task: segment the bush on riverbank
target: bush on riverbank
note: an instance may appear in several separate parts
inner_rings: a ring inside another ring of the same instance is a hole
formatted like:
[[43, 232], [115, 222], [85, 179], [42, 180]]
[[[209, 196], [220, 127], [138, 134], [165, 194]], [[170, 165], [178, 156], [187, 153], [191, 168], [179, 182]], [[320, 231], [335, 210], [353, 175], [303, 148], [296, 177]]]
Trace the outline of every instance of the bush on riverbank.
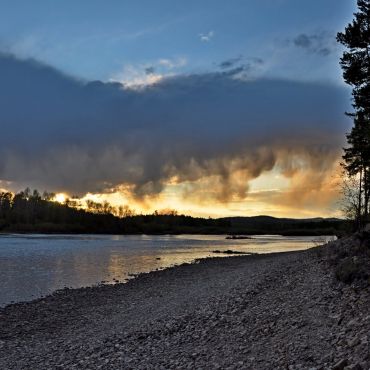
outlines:
[[370, 286], [370, 233], [366, 232], [359, 232], [350, 237], [342, 239], [332, 243], [325, 247], [326, 257], [329, 263], [334, 269], [336, 278], [340, 281], [348, 284], [355, 283], [361, 286]]

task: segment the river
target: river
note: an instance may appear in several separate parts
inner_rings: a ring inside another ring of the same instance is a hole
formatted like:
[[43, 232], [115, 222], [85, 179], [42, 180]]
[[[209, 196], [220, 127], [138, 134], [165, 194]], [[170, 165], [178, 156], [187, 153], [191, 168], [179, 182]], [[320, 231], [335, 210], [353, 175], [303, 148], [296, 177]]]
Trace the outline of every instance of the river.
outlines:
[[111, 235], [31, 235], [5, 234], [0, 236], [0, 307], [13, 302], [27, 301], [44, 296], [64, 287], [76, 288], [104, 283], [112, 284], [125, 281], [137, 273], [146, 272], [196, 260], [202, 258], [228, 256], [213, 253], [214, 250], [231, 250], [258, 253], [284, 252], [306, 249], [332, 239], [334, 237], [286, 237], [269, 235], [259, 236], [252, 236], [252, 239], [234, 240], [228, 240], [222, 235], [178, 235], [174, 236], [164, 235], [159, 236], [137, 235], [133, 236]]

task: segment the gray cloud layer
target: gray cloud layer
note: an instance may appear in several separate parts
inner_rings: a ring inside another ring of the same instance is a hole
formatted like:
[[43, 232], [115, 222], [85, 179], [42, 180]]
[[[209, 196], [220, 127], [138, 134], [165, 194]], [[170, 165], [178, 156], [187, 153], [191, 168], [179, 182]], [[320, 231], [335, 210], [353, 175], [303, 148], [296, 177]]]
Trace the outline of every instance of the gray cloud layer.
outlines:
[[321, 56], [327, 56], [335, 50], [335, 46], [334, 42], [335, 38], [325, 33], [313, 34], [308, 34], [302, 33], [296, 37], [293, 41], [295, 46], [306, 50], [311, 53], [320, 55]]
[[88, 191], [95, 192], [122, 184], [129, 184], [137, 196], [160, 193], [166, 181], [174, 176], [180, 181], [196, 181], [207, 176], [215, 176], [215, 197], [226, 200], [233, 196], [244, 198], [248, 180], [273, 168], [276, 163], [289, 169], [299, 156], [314, 169], [322, 172], [336, 157], [347, 128], [343, 115], [348, 97], [347, 91], [333, 86], [267, 79], [243, 81], [231, 72], [217, 72], [199, 75], [190, 75], [167, 78], [152, 86], [136, 90], [128, 89], [118, 83], [84, 82], [73, 79], [52, 68], [31, 60], [21, 61], [10, 55], [0, 55], [0, 122], [1, 126], [0, 145], [0, 180], [8, 180], [20, 185], [27, 184], [52, 190], [83, 194]]

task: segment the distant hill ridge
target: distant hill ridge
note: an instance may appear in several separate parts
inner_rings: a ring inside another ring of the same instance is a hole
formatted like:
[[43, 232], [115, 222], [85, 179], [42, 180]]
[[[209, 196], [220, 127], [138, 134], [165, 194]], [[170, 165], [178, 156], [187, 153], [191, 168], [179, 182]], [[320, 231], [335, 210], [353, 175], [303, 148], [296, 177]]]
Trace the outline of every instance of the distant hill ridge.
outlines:
[[297, 218], [281, 218], [265, 215], [260, 215], [256, 216], [242, 216], [224, 217], [220, 219], [229, 221], [233, 223], [247, 224], [248, 223], [253, 222], [276, 223], [282, 223], [280, 222], [289, 223], [299, 223], [304, 222], [304, 223], [329, 221], [327, 222], [343, 222], [343, 220], [339, 218], [326, 218], [322, 217], [308, 218], [301, 219]]
[[241, 216], [237, 217], [227, 217], [218, 219], [230, 225], [230, 233], [235, 234], [258, 234], [271, 233], [275, 234], [296, 236], [301, 235], [332, 235], [330, 234], [339, 235], [345, 230], [349, 230], [350, 226], [347, 221], [337, 218], [327, 218], [319, 217], [302, 219], [286, 218], [280, 218], [265, 215], [255, 216], [245, 217]]

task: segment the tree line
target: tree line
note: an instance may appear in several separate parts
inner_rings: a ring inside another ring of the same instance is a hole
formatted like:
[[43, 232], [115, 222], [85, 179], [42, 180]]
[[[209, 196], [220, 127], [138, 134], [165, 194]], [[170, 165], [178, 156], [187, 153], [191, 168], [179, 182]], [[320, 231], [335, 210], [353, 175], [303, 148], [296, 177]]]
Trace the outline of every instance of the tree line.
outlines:
[[55, 193], [45, 192], [41, 193], [37, 190], [26, 189], [15, 194], [8, 192], [0, 192], [0, 232], [34, 232], [99, 233], [110, 233], [127, 234], [148, 233], [152, 234], [161, 233], [178, 233], [183, 232], [188, 233], [192, 232], [199, 233], [216, 233], [221, 230], [226, 230], [231, 224], [227, 221], [192, 217], [178, 214], [176, 210], [167, 209], [158, 211], [147, 215], [137, 214], [127, 205], [115, 207], [106, 201], [101, 203], [88, 200], [84, 208], [77, 199], [66, 199], [64, 203], [55, 202]]
[[8, 192], [0, 192], [0, 232], [78, 233], [134, 234], [259, 234], [274, 233], [284, 235], [340, 235], [347, 226], [344, 222], [336, 220], [306, 220], [278, 219], [271, 217], [253, 217], [221, 218], [217, 219], [194, 217], [179, 214], [174, 210], [168, 209], [156, 211], [151, 214], [137, 214], [127, 205], [116, 207], [107, 202], [100, 203], [87, 200], [85, 208], [77, 199], [67, 199], [62, 203], [55, 202], [55, 193], [46, 192], [42, 193], [28, 188], [15, 194]]

